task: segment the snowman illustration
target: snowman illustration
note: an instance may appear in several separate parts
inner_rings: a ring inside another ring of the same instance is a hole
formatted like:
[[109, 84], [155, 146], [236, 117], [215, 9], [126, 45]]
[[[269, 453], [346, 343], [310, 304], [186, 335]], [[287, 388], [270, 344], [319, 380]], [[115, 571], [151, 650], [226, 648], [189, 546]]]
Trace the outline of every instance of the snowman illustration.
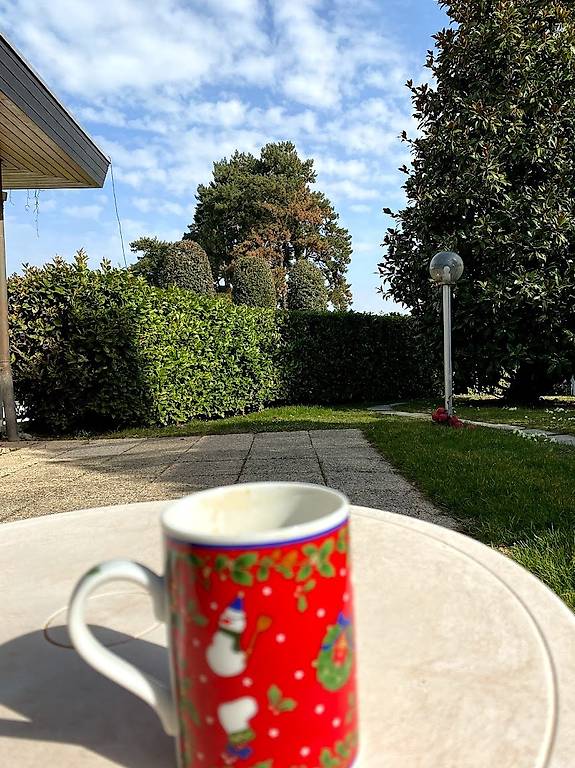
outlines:
[[249, 657], [253, 651], [257, 636], [271, 626], [271, 618], [264, 616], [259, 617], [255, 630], [250, 642], [244, 651], [242, 647], [241, 640], [247, 625], [243, 593], [239, 593], [235, 599], [229, 604], [221, 614], [219, 618], [217, 631], [213, 635], [212, 640], [206, 651], [206, 659], [211, 670], [220, 677], [232, 677], [241, 674], [245, 671]]
[[222, 755], [222, 759], [226, 765], [231, 765], [239, 760], [249, 759], [253, 751], [249, 744], [257, 736], [250, 725], [250, 720], [256, 715], [258, 708], [256, 700], [252, 697], [246, 696], [220, 705], [217, 710], [219, 722], [226, 733], [228, 741], [225, 751]]

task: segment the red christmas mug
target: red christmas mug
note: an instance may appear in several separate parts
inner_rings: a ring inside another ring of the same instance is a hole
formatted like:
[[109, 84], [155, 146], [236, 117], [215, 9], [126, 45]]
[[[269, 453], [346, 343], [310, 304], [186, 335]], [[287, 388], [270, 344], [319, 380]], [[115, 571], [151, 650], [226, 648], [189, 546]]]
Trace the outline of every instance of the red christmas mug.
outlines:
[[[82, 578], [72, 594], [68, 617], [70, 636], [78, 652], [91, 666], [148, 702], [157, 711], [167, 732], [176, 737], [179, 766], [188, 768], [349, 768], [357, 762], [358, 737], [356, 669], [349, 545], [349, 504], [343, 495], [326, 487], [294, 483], [256, 483], [229, 486], [200, 492], [175, 502], [163, 512], [166, 564], [163, 579], [137, 562], [111, 561], [95, 567]], [[131, 580], [149, 589], [157, 617], [168, 624], [172, 685], [168, 688], [103, 647], [90, 632], [84, 618], [84, 602], [95, 588], [110, 580]]]

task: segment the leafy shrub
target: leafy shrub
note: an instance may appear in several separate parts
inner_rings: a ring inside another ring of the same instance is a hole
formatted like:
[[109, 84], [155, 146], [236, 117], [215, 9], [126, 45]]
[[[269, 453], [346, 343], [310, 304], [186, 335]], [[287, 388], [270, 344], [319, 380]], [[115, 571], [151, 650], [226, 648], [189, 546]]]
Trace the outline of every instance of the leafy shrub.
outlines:
[[411, 318], [397, 315], [381, 316], [363, 314], [290, 312], [234, 305], [223, 297], [201, 297], [180, 288], [161, 289], [151, 286], [128, 270], [115, 269], [105, 262], [99, 270], [89, 270], [82, 252], [71, 265], [59, 259], [42, 267], [26, 267], [23, 275], [9, 278], [9, 298], [14, 377], [17, 397], [34, 423], [56, 434], [83, 429], [100, 430], [122, 426], [182, 423], [196, 417], [213, 417], [259, 409], [273, 402], [332, 403], [391, 400], [428, 393], [432, 370]]
[[326, 311], [328, 302], [328, 293], [323, 275], [318, 266], [304, 259], [299, 259], [290, 270], [287, 291], [287, 305], [290, 310]]
[[197, 243], [191, 240], [185, 240], [171, 243], [166, 241], [161, 241], [155, 238], [141, 238], [131, 243], [131, 250], [136, 251], [143, 251], [142, 255], [131, 268], [133, 273], [144, 278], [151, 285], [163, 288], [178, 287], [190, 290], [197, 294], [214, 295], [214, 281], [208, 258], [203, 248]]
[[210, 265], [206, 253], [202, 247], [193, 241], [187, 240], [172, 244], [166, 252], [158, 276], [158, 287], [166, 288], [174, 286], [190, 290], [197, 294], [214, 295], [214, 282]]
[[113, 269], [105, 262], [99, 270], [89, 270], [81, 253], [72, 265], [59, 260], [40, 268], [26, 267], [23, 275], [9, 278], [10, 317], [16, 396], [33, 420], [51, 432], [62, 433], [82, 428], [99, 429], [131, 424], [162, 424], [183, 422], [197, 416], [211, 417], [260, 408], [277, 397], [278, 379], [274, 356], [280, 342], [274, 312], [234, 306], [227, 301], [198, 296], [177, 287], [165, 290], [151, 287], [128, 270]]
[[233, 273], [233, 300], [235, 304], [242, 304], [253, 307], [276, 307], [276, 292], [272, 272], [269, 264], [262, 259], [254, 256], [242, 256], [235, 262]]
[[386, 402], [428, 394], [435, 389], [437, 362], [432, 360], [424, 339], [419, 338], [417, 324], [411, 317], [397, 314], [379, 315], [364, 313], [334, 313], [290, 312], [285, 314], [282, 327], [284, 379], [286, 383], [287, 397], [292, 402], [318, 404], [360, 402]]
[[135, 253], [141, 252], [142, 255], [138, 257], [137, 261], [131, 265], [130, 270], [136, 275], [143, 278], [148, 284], [158, 286], [163, 263], [167, 253], [172, 244], [168, 241], [164, 241], [160, 240], [156, 237], [142, 237], [130, 243], [130, 249]]

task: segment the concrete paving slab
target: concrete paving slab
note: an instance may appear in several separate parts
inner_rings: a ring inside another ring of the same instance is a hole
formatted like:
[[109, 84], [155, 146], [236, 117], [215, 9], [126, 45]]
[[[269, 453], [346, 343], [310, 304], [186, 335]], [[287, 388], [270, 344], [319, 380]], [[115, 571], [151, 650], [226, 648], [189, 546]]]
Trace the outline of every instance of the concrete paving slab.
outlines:
[[[356, 490], [360, 490], [364, 488], [368, 488], [373, 491], [394, 491], [403, 492], [406, 488], [406, 480], [396, 473], [383, 471], [360, 473], [342, 471], [340, 472], [328, 472], [324, 467], [323, 472], [327, 485], [334, 487], [341, 485]], [[412, 491], [412, 486], [407, 483], [407, 487]]]
[[315, 471], [304, 468], [294, 471], [290, 471], [280, 468], [267, 469], [265, 468], [252, 471], [248, 469], [240, 474], [239, 482], [258, 482], [262, 481], [275, 482], [299, 482], [326, 485], [323, 476], [319, 470]]
[[313, 444], [328, 443], [333, 444], [350, 445], [354, 443], [364, 444], [366, 441], [360, 429], [350, 429], [312, 430], [308, 431]]
[[187, 451], [181, 454], [177, 458], [177, 462], [188, 463], [205, 463], [225, 461], [244, 461], [249, 452], [249, 448], [243, 448], [241, 449], [227, 449], [219, 451], [215, 449], [203, 450], [200, 449]]
[[161, 474], [162, 479], [168, 480], [170, 479], [185, 480], [187, 477], [191, 483], [193, 478], [206, 477], [216, 477], [220, 475], [233, 475], [238, 476], [244, 464], [243, 459], [234, 459], [234, 460], [202, 462], [176, 462], [168, 466], [165, 471]]
[[148, 439], [131, 447], [126, 453], [126, 455], [133, 456], [151, 456], [164, 455], [170, 453], [183, 453], [189, 449], [198, 442], [201, 436], [197, 436], [189, 438], [172, 438]]
[[560, 434], [558, 435], [554, 435], [554, 441], [558, 443], [568, 445], [575, 446], [575, 436], [571, 435], [564, 435]]
[[161, 499], [171, 499], [176, 498], [202, 490], [220, 486], [231, 485], [237, 482], [237, 474], [226, 474], [216, 476], [199, 478], [187, 482], [184, 480], [175, 480], [166, 482], [162, 477], [151, 483], [147, 490], [150, 497]]
[[298, 446], [303, 447], [307, 447], [311, 445], [310, 437], [308, 433], [303, 431], [294, 431], [292, 432], [282, 432], [260, 433], [254, 434], [254, 439], [253, 443], [254, 447], [259, 446], [264, 446], [275, 447], [284, 445], [293, 447]]
[[342, 490], [355, 503], [381, 509], [388, 509], [453, 527], [455, 523], [430, 504], [380, 456], [357, 429], [345, 429], [206, 436], [186, 438], [105, 440], [101, 441], [46, 441], [0, 456], [3, 495], [0, 499], [0, 522], [77, 509], [132, 502], [170, 499], [205, 488], [240, 482], [279, 480], [328, 484]]
[[329, 455], [325, 456], [319, 456], [320, 463], [325, 473], [349, 472], [358, 473], [376, 473], [382, 470], [381, 457], [367, 453], [365, 457], [357, 457], [354, 455], [346, 459], [342, 456], [336, 458]]
[[316, 457], [310, 458], [269, 458], [265, 459], [253, 458], [249, 456], [245, 463], [244, 472], [275, 471], [279, 473], [283, 472], [292, 475], [298, 472], [304, 472], [310, 470], [320, 472], [320, 468], [319, 463]]
[[264, 459], [269, 458], [315, 458], [316, 452], [312, 445], [302, 446], [295, 444], [281, 444], [275, 445], [271, 444], [259, 445], [254, 443], [249, 453], [250, 458]]
[[223, 435], [207, 435], [201, 436], [194, 447], [195, 448], [203, 450], [215, 449], [219, 450], [248, 449], [252, 444], [254, 436], [251, 434], [227, 434]]
[[69, 450], [63, 453], [47, 460], [50, 461], [73, 461], [86, 458], [87, 459], [99, 457], [110, 457], [119, 455], [126, 452], [130, 448], [134, 446], [133, 442], [127, 444], [120, 440], [100, 445], [95, 442], [80, 448]]

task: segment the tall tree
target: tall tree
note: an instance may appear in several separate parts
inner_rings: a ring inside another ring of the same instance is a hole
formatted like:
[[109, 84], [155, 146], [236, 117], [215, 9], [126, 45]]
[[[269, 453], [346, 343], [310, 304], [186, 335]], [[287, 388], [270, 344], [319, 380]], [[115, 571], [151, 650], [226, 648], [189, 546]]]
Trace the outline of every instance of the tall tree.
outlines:
[[279, 303], [285, 302], [286, 275], [298, 259], [305, 259], [316, 264], [321, 269], [329, 288], [330, 300], [337, 309], [346, 309], [351, 302], [350, 285], [345, 281], [352, 250], [350, 234], [339, 223], [339, 216], [323, 193], [310, 188], [317, 181], [312, 159], [301, 160], [292, 142], [279, 142], [264, 145], [258, 158], [248, 153], [235, 152], [231, 157], [214, 163], [212, 181], [207, 185], [199, 185], [197, 192], [197, 205], [193, 222], [184, 237], [197, 241], [207, 252], [214, 274], [228, 284], [233, 282], [234, 261], [242, 255], [255, 255], [267, 261], [272, 269]]
[[408, 81], [420, 133], [416, 138], [402, 137], [412, 152], [411, 168], [403, 167], [408, 206], [397, 213], [383, 209], [396, 220], [383, 239], [387, 253], [379, 269], [389, 288], [389, 295], [408, 306], [426, 323], [437, 327], [436, 290], [430, 287], [428, 261], [437, 250], [458, 250], [465, 263], [465, 274], [456, 291], [454, 329], [460, 385], [494, 386], [504, 377], [509, 381], [511, 398], [524, 401], [544, 392], [575, 369], [575, 9], [571, 0], [440, 0], [453, 24], [435, 35], [435, 50], [428, 52], [427, 66], [433, 75], [432, 84], [415, 85]]

